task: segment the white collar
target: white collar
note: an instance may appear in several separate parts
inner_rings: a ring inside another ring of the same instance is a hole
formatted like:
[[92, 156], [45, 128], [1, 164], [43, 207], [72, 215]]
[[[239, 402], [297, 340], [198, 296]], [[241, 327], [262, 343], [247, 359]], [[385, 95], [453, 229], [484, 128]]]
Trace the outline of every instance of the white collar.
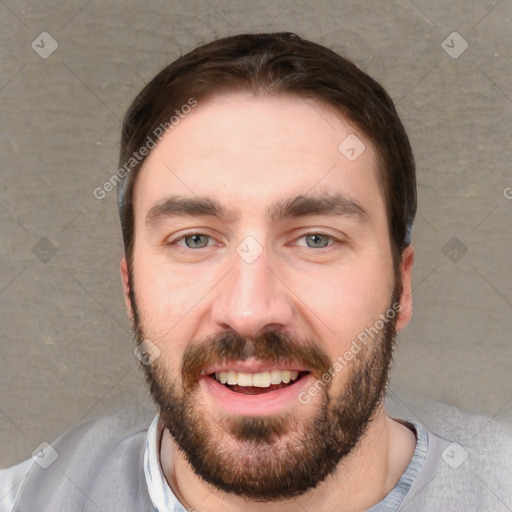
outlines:
[[163, 426], [159, 421], [159, 415], [157, 415], [152, 422], [148, 430], [144, 458], [144, 469], [148, 490], [155, 512], [186, 512], [186, 510], [177, 499], [165, 478], [162, 471], [160, 456], [160, 448], [163, 430]]

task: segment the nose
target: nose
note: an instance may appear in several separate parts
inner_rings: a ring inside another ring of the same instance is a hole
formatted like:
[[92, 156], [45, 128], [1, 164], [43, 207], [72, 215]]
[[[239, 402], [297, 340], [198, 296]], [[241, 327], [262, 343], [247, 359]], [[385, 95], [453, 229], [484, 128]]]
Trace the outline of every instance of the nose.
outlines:
[[253, 261], [248, 262], [236, 253], [233, 257], [233, 267], [216, 291], [212, 306], [212, 318], [215, 324], [224, 330], [233, 330], [246, 337], [255, 337], [270, 329], [280, 330], [291, 324], [293, 318], [292, 293], [282, 278], [270, 267], [265, 251]]

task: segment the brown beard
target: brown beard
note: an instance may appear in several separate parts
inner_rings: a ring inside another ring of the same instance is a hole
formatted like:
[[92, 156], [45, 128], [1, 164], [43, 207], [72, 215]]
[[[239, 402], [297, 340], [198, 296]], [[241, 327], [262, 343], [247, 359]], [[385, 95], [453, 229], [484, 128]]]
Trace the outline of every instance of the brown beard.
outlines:
[[[205, 481], [222, 491], [257, 501], [278, 501], [298, 496], [315, 487], [335, 471], [339, 463], [352, 451], [364, 434], [385, 395], [396, 334], [396, 316], [384, 324], [383, 329], [363, 347], [343, 371], [349, 373], [347, 384], [337, 396], [329, 395], [332, 383], [322, 383], [315, 417], [301, 422], [292, 414], [264, 417], [211, 416], [198, 400], [200, 371], [207, 365], [225, 360], [244, 360], [250, 357], [274, 363], [294, 361], [309, 369], [318, 379], [333, 366], [333, 362], [317, 343], [306, 340], [299, 340], [277, 331], [270, 331], [257, 338], [245, 338], [233, 332], [214, 335], [190, 344], [182, 357], [180, 375], [170, 375], [162, 356], [143, 368], [151, 394], [160, 411], [160, 418], [196, 474]], [[139, 344], [146, 338], [140, 316], [134, 306], [136, 339]], [[401, 283], [397, 283], [391, 304], [396, 304], [400, 297]]]

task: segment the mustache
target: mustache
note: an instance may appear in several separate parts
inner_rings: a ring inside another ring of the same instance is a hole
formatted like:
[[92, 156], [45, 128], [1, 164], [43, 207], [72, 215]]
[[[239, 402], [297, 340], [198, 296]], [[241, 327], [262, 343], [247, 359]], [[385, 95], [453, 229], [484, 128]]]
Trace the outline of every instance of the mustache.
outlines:
[[326, 352], [316, 343], [310, 340], [299, 340], [279, 331], [267, 331], [260, 336], [247, 338], [235, 332], [221, 333], [208, 336], [197, 342], [190, 344], [183, 356], [181, 367], [182, 382], [185, 388], [192, 388], [197, 382], [201, 371], [209, 365], [230, 361], [243, 361], [253, 358], [270, 363], [297, 363], [306, 368], [319, 379], [332, 365], [332, 361]]

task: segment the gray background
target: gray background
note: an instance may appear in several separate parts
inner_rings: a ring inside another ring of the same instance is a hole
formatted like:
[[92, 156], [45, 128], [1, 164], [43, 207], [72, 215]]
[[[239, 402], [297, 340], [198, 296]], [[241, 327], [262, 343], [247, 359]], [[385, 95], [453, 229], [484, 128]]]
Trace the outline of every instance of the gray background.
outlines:
[[[512, 420], [511, 342], [512, 274], [510, 270], [512, 203], [512, 178], [509, 149], [512, 119], [512, 4], [511, 0], [341, 1], [229, 1], [219, 0], [125, 2], [92, 0], [38, 2], [34, 0], [0, 0], [0, 102], [2, 115], [0, 203], [0, 315], [1, 335], [0, 467], [26, 459], [43, 440], [49, 442], [81, 418], [137, 401], [149, 402], [133, 351], [133, 339], [124, 309], [117, 265], [123, 253], [113, 191], [100, 201], [91, 193], [116, 172], [121, 118], [135, 95], [162, 67], [201, 42], [240, 32], [291, 30], [344, 53], [385, 86], [394, 99], [410, 135], [418, 166], [419, 210], [412, 238], [417, 253], [414, 275], [414, 314], [412, 323], [401, 335], [392, 382], [393, 400], [407, 410], [407, 391], [501, 420]], [[45, 59], [51, 41], [40, 33], [47, 32], [58, 42], [58, 49]]]

